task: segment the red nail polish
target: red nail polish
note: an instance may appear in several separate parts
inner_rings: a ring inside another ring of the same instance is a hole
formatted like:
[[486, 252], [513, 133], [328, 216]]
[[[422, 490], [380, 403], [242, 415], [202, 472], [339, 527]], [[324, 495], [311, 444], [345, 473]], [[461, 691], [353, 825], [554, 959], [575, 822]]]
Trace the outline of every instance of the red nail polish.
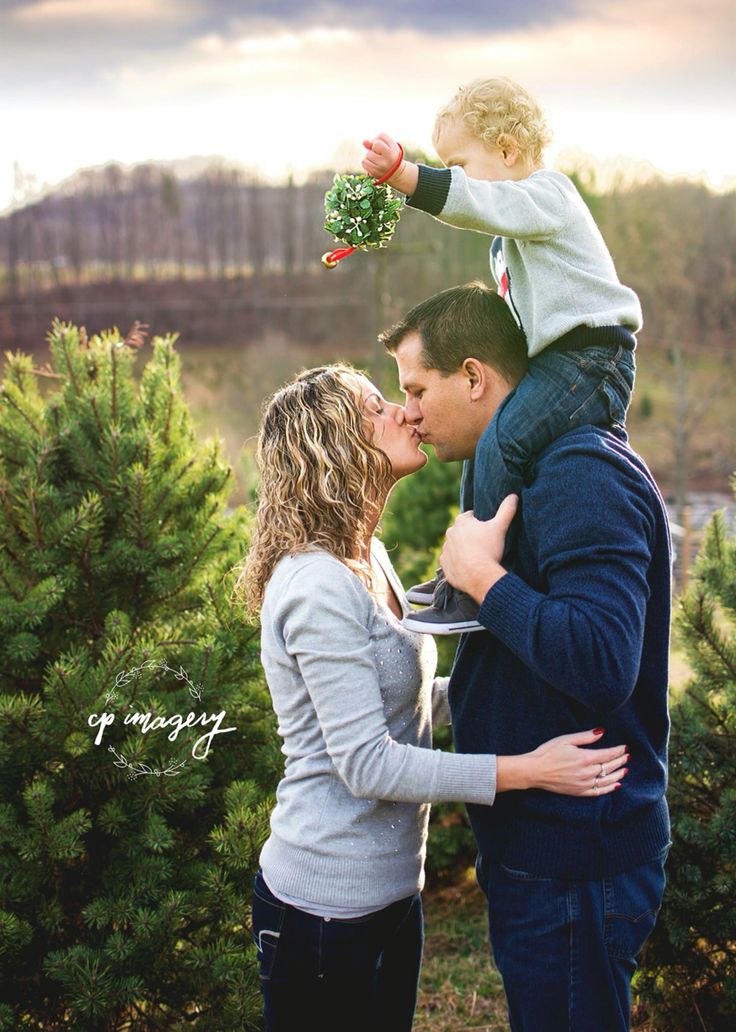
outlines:
[[605, 732], [605, 728], [595, 728], [594, 730], [593, 728], [593, 733], [599, 735], [603, 734]]
[[627, 774], [629, 773], [629, 769], [628, 768], [624, 768], [622, 772], [622, 776]]
[[616, 783], [614, 786], [614, 790], [617, 790], [621, 788], [622, 787], [620, 783]]

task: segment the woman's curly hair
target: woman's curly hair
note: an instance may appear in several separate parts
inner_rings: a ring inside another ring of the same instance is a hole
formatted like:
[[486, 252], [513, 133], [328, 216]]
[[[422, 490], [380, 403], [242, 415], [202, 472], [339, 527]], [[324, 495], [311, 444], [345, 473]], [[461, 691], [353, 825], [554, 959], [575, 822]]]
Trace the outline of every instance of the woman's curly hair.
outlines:
[[438, 111], [432, 140], [436, 145], [444, 120], [448, 118], [460, 119], [471, 135], [483, 141], [487, 146], [503, 148], [513, 138], [529, 165], [534, 168], [542, 163], [544, 150], [551, 140], [551, 133], [541, 108], [535, 99], [522, 87], [512, 80], [504, 77], [475, 79], [459, 89], [449, 102]]
[[304, 371], [266, 401], [257, 445], [257, 461], [260, 474], [259, 501], [251, 544], [235, 586], [235, 594], [253, 615], [260, 609], [266, 584], [281, 557], [317, 548], [328, 550], [371, 585], [370, 566], [361, 556], [361, 549], [368, 532], [368, 525], [393, 483], [391, 465], [387, 456], [370, 442], [370, 424], [363, 413], [363, 373], [346, 364], [335, 364]]

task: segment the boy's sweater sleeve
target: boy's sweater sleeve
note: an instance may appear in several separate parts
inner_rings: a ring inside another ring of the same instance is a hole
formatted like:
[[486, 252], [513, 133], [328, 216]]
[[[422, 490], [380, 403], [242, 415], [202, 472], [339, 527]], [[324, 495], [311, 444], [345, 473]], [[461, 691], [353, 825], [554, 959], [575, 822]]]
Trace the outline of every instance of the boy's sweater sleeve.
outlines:
[[459, 754], [399, 743], [389, 734], [369, 632], [373, 602], [358, 578], [339, 561], [316, 561], [296, 570], [280, 599], [278, 620], [288, 654], [294, 658], [314, 706], [328, 752], [340, 777], [355, 797], [423, 803], [461, 801], [490, 805], [495, 799], [496, 755]]
[[616, 711], [630, 697], [638, 678], [649, 589], [647, 578], [654, 529], [650, 509], [640, 490], [620, 476], [612, 476], [609, 464], [596, 456], [578, 456], [573, 467], [564, 453], [558, 452], [545, 465], [544, 474], [522, 494], [522, 516], [526, 534], [536, 554], [537, 568], [545, 590], [535, 590], [513, 571], [506, 574], [487, 592], [477, 619], [544, 681], [601, 715]]
[[538, 173], [519, 181], [506, 180], [494, 182], [469, 178], [458, 165], [444, 170], [420, 165], [417, 189], [407, 201], [407, 205], [428, 212], [443, 222], [459, 228], [521, 240], [544, 240], [553, 237], [565, 227], [571, 215], [570, 202], [563, 189], [553, 176]]

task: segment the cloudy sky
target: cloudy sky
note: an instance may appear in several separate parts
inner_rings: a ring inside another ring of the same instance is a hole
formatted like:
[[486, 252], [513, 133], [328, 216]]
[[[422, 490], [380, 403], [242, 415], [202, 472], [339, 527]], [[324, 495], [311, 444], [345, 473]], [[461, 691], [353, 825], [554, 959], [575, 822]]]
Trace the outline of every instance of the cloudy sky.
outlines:
[[703, 175], [715, 188], [736, 187], [736, 21], [734, 0], [486, 0], [376, 0], [359, 6], [352, 0], [19, 0], [0, 0], [0, 211], [11, 202], [16, 166], [42, 183], [54, 184], [79, 168], [115, 160], [126, 163], [217, 154], [260, 170], [265, 177], [303, 176], [316, 167], [358, 167], [361, 138], [386, 129], [407, 146], [430, 150], [434, 112], [462, 83], [480, 74], [503, 74], [516, 78], [540, 98], [556, 136], [549, 163], [570, 163], [572, 153], [584, 154], [610, 167], [618, 162], [651, 165], [668, 174]]

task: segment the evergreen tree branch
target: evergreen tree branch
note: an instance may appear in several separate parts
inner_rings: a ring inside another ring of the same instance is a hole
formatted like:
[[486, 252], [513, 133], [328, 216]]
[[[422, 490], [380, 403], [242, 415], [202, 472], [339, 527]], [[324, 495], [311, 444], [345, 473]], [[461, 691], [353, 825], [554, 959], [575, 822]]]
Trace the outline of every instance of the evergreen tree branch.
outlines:
[[[143, 1011], [135, 1001], [131, 1001], [131, 1005], [134, 1012], [146, 1022], [147, 1029], [150, 1028], [154, 1030], [154, 1032], [166, 1032], [170, 1028], [170, 1024], [163, 1025], [149, 1013]], [[179, 1015], [179, 1017], [184, 1017], [183, 1015]]]
[[0, 571], [0, 578], [2, 581], [8, 594], [17, 602], [22, 601], [24, 596], [15, 590], [13, 586], [1, 569]]
[[30, 492], [30, 501], [35, 533], [36, 545], [41, 551], [44, 547], [43, 535], [41, 521], [36, 502], [37, 498], [35, 489], [32, 488]]
[[18, 538], [25, 540], [26, 536], [21, 525], [17, 522], [10, 500], [10, 496], [7, 488], [4, 484], [0, 486], [0, 501], [2, 505], [8, 525], [15, 533]]
[[214, 540], [221, 533], [222, 528], [217, 526], [196, 555], [189, 566], [183, 573], [185, 579], [172, 591], [157, 597], [152, 600], [152, 605], [157, 605], [178, 595], [188, 584], [192, 573], [201, 558]]
[[724, 734], [724, 738], [729, 738], [730, 734], [729, 730], [723, 718], [710, 701], [698, 695], [692, 693], [688, 693], [691, 702], [702, 710], [714, 720], [718, 727], [720, 727]]
[[61, 374], [53, 373], [46, 365], [42, 368], [32, 368], [31, 372], [38, 377], [56, 380], [63, 380], [64, 378]]
[[[0, 459], [5, 462], [17, 468], [24, 468], [24, 463], [12, 457], [6, 453], [0, 453]], [[0, 427], [0, 432], [2, 431], [2, 427]]]
[[68, 347], [69, 343], [67, 335], [62, 329], [59, 335], [61, 342], [61, 348], [67, 367], [68, 376], [74, 388], [77, 397], [81, 397], [81, 392], [79, 384], [75, 375], [72, 361]]
[[40, 435], [40, 430], [23, 408], [17, 404], [7, 391], [3, 390], [2, 392], [2, 396], [7, 403], [26, 421], [34, 432], [38, 435]]
[[[736, 669], [725, 648], [725, 644], [721, 635], [711, 625], [711, 621], [705, 618], [706, 608], [705, 598], [702, 592], [698, 592], [695, 602], [697, 609], [696, 616], [691, 616], [688, 608], [683, 608], [679, 618], [697, 634], [698, 650], [702, 647], [703, 642], [707, 644], [725, 666], [727, 674], [732, 678], [736, 678]], [[696, 658], [699, 652], [695, 652]]]
[[19, 448], [24, 448], [25, 444], [24, 440], [11, 432], [6, 426], [0, 425], [0, 432], [9, 440]]
[[110, 354], [112, 371], [111, 386], [111, 414], [113, 422], [117, 422], [117, 380], [118, 376], [117, 361], [117, 353], [115, 344], [111, 341], [110, 346]]
[[209, 664], [213, 651], [212, 647], [209, 643], [205, 648], [205, 657], [204, 664], [200, 678], [202, 684], [206, 684], [207, 674], [209, 668]]
[[90, 408], [92, 409], [101, 439], [105, 436], [105, 429], [101, 419], [96, 401], [93, 395], [90, 399]]
[[[70, 687], [65, 677], [66, 671], [64, 667], [58, 665], [53, 669], [64, 689], [66, 695], [66, 699], [71, 707], [71, 710], [77, 718], [84, 717], [84, 710], [77, 704]], [[70, 712], [65, 704], [65, 711]]]
[[178, 640], [164, 640], [156, 642], [157, 647], [162, 647], [178, 645], [198, 645], [202, 643], [195, 639], [180, 639]]

